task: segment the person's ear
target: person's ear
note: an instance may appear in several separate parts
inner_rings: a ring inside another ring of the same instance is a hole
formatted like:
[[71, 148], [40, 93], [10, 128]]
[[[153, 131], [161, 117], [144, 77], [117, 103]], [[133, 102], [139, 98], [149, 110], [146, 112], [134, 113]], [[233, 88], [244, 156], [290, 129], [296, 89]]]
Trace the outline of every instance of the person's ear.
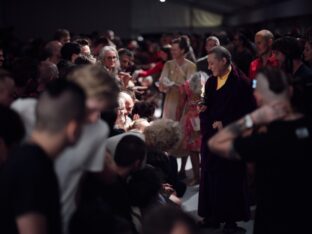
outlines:
[[77, 142], [80, 136], [81, 132], [81, 124], [80, 124], [76, 121], [72, 120], [67, 124], [66, 131], [67, 138], [71, 145]]
[[227, 60], [224, 56], [221, 61], [222, 61], [222, 65], [225, 66], [227, 64]]

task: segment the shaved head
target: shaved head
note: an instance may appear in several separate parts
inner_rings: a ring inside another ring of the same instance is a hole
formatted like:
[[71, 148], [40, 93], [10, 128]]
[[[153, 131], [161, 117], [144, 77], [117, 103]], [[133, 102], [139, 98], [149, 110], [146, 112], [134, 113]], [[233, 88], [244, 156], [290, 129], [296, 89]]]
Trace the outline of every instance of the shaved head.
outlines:
[[260, 36], [266, 39], [267, 40], [272, 39], [272, 40], [274, 39], [274, 35], [269, 30], [263, 29], [265, 30], [261, 30], [257, 32], [255, 36]]
[[43, 92], [38, 101], [36, 108], [36, 124], [35, 126], [36, 130], [41, 130], [46, 131], [52, 133], [56, 133], [62, 131], [69, 122], [73, 120], [78, 123], [82, 123], [85, 117], [85, 95], [82, 89], [77, 85], [71, 82], [64, 80], [55, 80], [47, 85], [45, 93]]

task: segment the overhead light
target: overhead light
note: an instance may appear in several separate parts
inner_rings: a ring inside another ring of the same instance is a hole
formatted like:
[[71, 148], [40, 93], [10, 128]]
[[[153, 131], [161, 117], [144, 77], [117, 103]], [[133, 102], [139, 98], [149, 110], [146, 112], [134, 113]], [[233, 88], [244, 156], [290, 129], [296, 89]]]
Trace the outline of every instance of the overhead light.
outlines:
[[158, 0], [163, 3], [167, 1], [165, 0]]

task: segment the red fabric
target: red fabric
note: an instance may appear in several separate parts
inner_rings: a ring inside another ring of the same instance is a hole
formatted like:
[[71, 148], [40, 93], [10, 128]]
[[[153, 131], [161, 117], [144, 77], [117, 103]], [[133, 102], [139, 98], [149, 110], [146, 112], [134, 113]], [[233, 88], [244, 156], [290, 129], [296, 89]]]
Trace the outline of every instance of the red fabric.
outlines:
[[148, 70], [140, 72], [139, 75], [139, 77], [146, 77], [157, 73], [161, 73], [162, 69], [163, 69], [164, 63], [162, 62], [157, 62], [155, 66]]
[[[255, 78], [256, 74], [259, 69], [263, 67], [262, 60], [260, 58], [256, 58], [258, 59], [253, 60], [250, 65], [249, 72], [249, 76], [250, 80], [256, 79]], [[268, 66], [276, 68], [279, 66], [278, 60], [276, 59], [274, 54], [272, 54], [268, 59], [266, 65], [264, 66]]]

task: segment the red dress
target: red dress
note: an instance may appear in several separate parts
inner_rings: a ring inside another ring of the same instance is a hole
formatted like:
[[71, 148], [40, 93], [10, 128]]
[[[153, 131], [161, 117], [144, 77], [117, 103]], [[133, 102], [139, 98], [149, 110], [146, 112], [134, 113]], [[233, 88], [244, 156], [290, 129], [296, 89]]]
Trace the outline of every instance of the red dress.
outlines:
[[201, 102], [201, 96], [197, 94], [195, 94], [191, 91], [188, 79], [180, 88], [180, 92], [185, 95], [185, 102], [184, 111], [180, 122], [181, 122], [182, 127], [183, 131], [183, 148], [188, 151], [190, 151], [199, 152], [200, 150], [201, 143], [200, 130], [200, 125], [199, 114], [197, 109], [197, 105], [200, 100]]

